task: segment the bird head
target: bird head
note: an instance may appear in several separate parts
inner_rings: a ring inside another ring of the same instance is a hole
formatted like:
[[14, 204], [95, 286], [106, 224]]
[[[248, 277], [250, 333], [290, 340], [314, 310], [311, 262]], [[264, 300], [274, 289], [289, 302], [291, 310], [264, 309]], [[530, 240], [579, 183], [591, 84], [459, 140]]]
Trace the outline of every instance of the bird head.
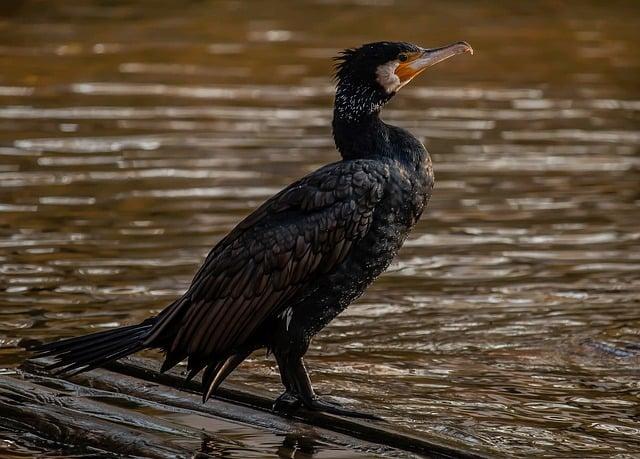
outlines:
[[346, 120], [355, 119], [363, 115], [375, 113], [404, 86], [415, 77], [431, 66], [458, 54], [474, 52], [467, 42], [459, 42], [439, 48], [422, 48], [411, 43], [399, 42], [376, 42], [363, 45], [358, 48], [344, 50], [336, 59], [336, 94], [335, 109], [336, 115]]

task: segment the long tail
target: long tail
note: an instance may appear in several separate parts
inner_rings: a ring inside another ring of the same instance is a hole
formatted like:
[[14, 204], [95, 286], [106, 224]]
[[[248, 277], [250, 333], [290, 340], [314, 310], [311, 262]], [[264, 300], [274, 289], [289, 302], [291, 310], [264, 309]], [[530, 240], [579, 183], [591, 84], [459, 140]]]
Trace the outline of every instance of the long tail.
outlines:
[[54, 357], [56, 361], [45, 368], [49, 370], [56, 370], [56, 374], [64, 373], [71, 375], [90, 370], [142, 350], [147, 346], [143, 344], [145, 338], [157, 319], [153, 317], [138, 324], [62, 340], [38, 346], [33, 349], [35, 353], [33, 358], [46, 357]]

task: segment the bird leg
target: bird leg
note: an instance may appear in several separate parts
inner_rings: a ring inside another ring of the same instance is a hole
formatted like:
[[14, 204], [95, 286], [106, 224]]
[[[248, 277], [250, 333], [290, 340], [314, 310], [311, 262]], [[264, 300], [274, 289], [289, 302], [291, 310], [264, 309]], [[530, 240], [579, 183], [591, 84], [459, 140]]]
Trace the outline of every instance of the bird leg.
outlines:
[[310, 410], [323, 412], [341, 416], [351, 417], [374, 420], [381, 420], [382, 418], [369, 414], [345, 408], [336, 403], [321, 399], [315, 393], [312, 387], [311, 382], [302, 357], [294, 359], [286, 359], [277, 358], [282, 380], [287, 390], [277, 398], [273, 406], [273, 411], [288, 411], [299, 408], [301, 405]]
[[276, 354], [276, 358], [280, 372], [282, 382], [286, 389], [274, 402], [271, 409], [275, 412], [286, 412], [294, 410], [301, 406], [301, 402], [294, 389], [289, 371], [289, 367], [286, 363], [286, 360], [280, 355]]

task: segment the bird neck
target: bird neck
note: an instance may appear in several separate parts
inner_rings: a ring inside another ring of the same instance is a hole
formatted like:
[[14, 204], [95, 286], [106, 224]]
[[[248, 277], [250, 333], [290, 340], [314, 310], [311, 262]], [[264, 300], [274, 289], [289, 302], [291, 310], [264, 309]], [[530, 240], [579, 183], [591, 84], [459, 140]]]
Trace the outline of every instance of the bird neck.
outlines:
[[383, 147], [386, 134], [386, 125], [380, 120], [379, 115], [381, 109], [391, 96], [381, 94], [381, 90], [369, 85], [356, 82], [351, 79], [340, 79], [337, 85], [334, 106], [333, 131], [336, 147], [344, 159], [353, 159], [373, 156]]
[[334, 110], [333, 127], [333, 135], [336, 147], [344, 159], [351, 159], [368, 158], [378, 156], [384, 156], [389, 147], [388, 127], [379, 117], [379, 112], [366, 114], [362, 114], [356, 117], [343, 117], [336, 107]]
[[391, 98], [393, 94], [388, 94], [383, 91], [370, 85], [360, 83], [360, 84], [348, 80], [338, 81], [334, 105], [334, 115], [335, 117], [348, 122], [352, 122], [371, 117], [373, 114], [377, 116], [384, 105]]
[[390, 158], [398, 161], [406, 166], [410, 170], [414, 170], [423, 164], [428, 155], [421, 142], [406, 130], [384, 123], [379, 117], [379, 109], [368, 113], [360, 113], [345, 117], [336, 103], [333, 121], [333, 135], [336, 147], [344, 160], [359, 159]]

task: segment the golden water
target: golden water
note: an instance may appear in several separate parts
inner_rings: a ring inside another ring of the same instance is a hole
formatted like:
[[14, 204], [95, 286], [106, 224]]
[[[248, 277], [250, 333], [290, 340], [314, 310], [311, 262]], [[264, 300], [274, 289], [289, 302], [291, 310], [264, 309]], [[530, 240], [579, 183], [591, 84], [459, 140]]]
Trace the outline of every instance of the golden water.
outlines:
[[[27, 355], [18, 343], [24, 338], [54, 339], [140, 321], [183, 292], [208, 249], [259, 203], [296, 178], [337, 157], [330, 134], [332, 91], [330, 58], [341, 48], [379, 39], [401, 39], [432, 47], [464, 39], [477, 51], [432, 68], [400, 93], [383, 113], [386, 121], [405, 127], [421, 138], [432, 154], [437, 184], [428, 210], [393, 266], [365, 295], [316, 338], [307, 358], [317, 390], [349, 399], [353, 403], [416, 430], [437, 431], [496, 448], [511, 456], [631, 457], [640, 452], [640, 32], [638, 2], [374, 1], [154, 2], [7, 1], [0, 6], [0, 366], [11, 369]], [[273, 362], [257, 355], [232, 377], [234, 381], [281, 391]], [[37, 447], [6, 434], [0, 440], [7, 454], [30, 455]], [[270, 457], [279, 447], [242, 432], [257, 457]]]

